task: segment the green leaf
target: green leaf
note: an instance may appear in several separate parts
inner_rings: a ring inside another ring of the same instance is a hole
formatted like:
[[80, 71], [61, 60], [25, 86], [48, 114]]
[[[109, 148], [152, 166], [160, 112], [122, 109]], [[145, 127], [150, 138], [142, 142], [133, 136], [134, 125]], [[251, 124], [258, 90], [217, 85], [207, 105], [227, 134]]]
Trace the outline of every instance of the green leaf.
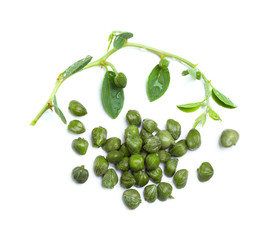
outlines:
[[213, 110], [211, 109], [213, 108], [209, 108], [208, 115], [214, 120], [221, 121], [221, 119], [219, 115]]
[[81, 70], [82, 69], [91, 61], [92, 57], [93, 56], [87, 56], [86, 58], [79, 60], [70, 66], [64, 71], [62, 75], [64, 81], [66, 79], [75, 73]]
[[212, 95], [213, 99], [217, 102], [216, 103], [224, 107], [229, 108], [235, 108], [237, 107], [230, 99], [225, 96], [220, 92], [217, 89], [213, 88], [212, 91]]
[[65, 124], [67, 123], [66, 119], [64, 115], [60, 109], [57, 104], [56, 96], [54, 96], [53, 100], [53, 104], [55, 112], [60, 118], [63, 122]]
[[129, 39], [133, 37], [133, 34], [129, 32], [124, 32], [122, 33], [121, 33], [115, 37], [114, 42], [113, 44], [115, 49], [119, 49], [123, 47], [127, 39]]
[[196, 70], [192, 68], [188, 69], [189, 74], [190, 74], [193, 79], [196, 79]]
[[150, 101], [151, 102], [152, 102], [158, 99], [165, 93], [168, 88], [170, 81], [170, 74], [168, 68], [161, 68], [158, 63], [158, 65], [156, 65], [150, 74], [148, 78], [147, 85], [147, 94]]
[[181, 105], [177, 105], [177, 106], [181, 111], [186, 112], [193, 112], [199, 109], [201, 105], [201, 102], [196, 102], [194, 103], [185, 104]]
[[114, 119], [118, 116], [122, 109], [124, 104], [124, 92], [122, 88], [118, 88], [114, 83], [115, 73], [111, 71], [107, 71], [105, 74], [103, 81], [102, 88], [102, 100], [103, 106], [106, 112]]
[[207, 117], [206, 113], [202, 113], [199, 117], [195, 119], [195, 122], [193, 128], [195, 128], [201, 121], [202, 127], [203, 127], [206, 121], [206, 115]]

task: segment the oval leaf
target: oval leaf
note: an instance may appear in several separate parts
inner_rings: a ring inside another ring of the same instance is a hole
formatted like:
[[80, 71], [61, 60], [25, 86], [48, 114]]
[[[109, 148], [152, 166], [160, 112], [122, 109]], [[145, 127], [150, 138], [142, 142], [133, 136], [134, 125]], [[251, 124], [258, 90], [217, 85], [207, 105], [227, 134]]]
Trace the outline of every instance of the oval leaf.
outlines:
[[124, 32], [120, 34], [115, 37], [113, 45], [114, 45], [114, 48], [119, 49], [123, 47], [127, 39], [129, 39], [133, 37], [133, 34], [129, 32]]
[[194, 103], [185, 104], [181, 105], [177, 105], [177, 106], [181, 111], [186, 112], [193, 112], [199, 109], [201, 105], [201, 102], [196, 102]]
[[107, 71], [105, 74], [103, 81], [102, 88], [102, 100], [103, 106], [106, 112], [114, 119], [118, 116], [122, 109], [124, 104], [124, 92], [122, 88], [118, 88], [114, 83], [115, 73], [111, 71]]
[[82, 69], [91, 61], [92, 57], [93, 56], [87, 56], [86, 58], [79, 60], [70, 66], [63, 72], [62, 77], [64, 81], [66, 79], [75, 73], [81, 70]]
[[65, 124], [67, 123], [66, 119], [64, 115], [58, 106], [56, 98], [56, 96], [54, 96], [53, 101], [54, 108], [55, 112], [60, 118], [63, 122]]
[[210, 108], [208, 112], [208, 115], [214, 120], [221, 121], [221, 119], [219, 115], [213, 110]]
[[228, 108], [235, 108], [237, 107], [230, 99], [225, 96], [220, 92], [217, 89], [213, 88], [212, 91], [212, 96], [213, 98], [216, 102], [217, 103], [222, 106]]
[[166, 91], [168, 88], [170, 81], [170, 74], [168, 68], [161, 68], [158, 63], [158, 65], [156, 65], [150, 74], [148, 78], [147, 87], [147, 94], [150, 101], [151, 102], [155, 101], [156, 100], [162, 96]]

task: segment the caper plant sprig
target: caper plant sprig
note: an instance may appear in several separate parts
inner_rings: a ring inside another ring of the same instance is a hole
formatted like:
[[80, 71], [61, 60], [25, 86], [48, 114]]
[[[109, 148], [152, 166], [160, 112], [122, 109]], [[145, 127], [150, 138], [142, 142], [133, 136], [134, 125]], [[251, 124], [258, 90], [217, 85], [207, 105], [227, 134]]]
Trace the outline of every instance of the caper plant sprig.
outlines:
[[[195, 120], [194, 129], [200, 122], [203, 126], [208, 116], [215, 120], [221, 120], [220, 116], [211, 108], [209, 101], [211, 97], [220, 105], [227, 108], [235, 108], [236, 106], [232, 101], [215, 88], [205, 76], [197, 67], [198, 66], [179, 56], [148, 46], [141, 44], [129, 42], [128, 40], [133, 37], [133, 34], [129, 32], [113, 31], [108, 38], [109, 44], [105, 55], [93, 62], [91, 62], [93, 56], [88, 56], [76, 62], [67, 68], [64, 72], [60, 73], [56, 81], [55, 86], [51, 94], [45, 104], [37, 115], [30, 124], [34, 126], [44, 112], [50, 109], [55, 111], [55, 112], [66, 125], [67, 122], [65, 116], [57, 105], [56, 94], [59, 88], [66, 79], [83, 70], [97, 66], [104, 67], [106, 71], [103, 79], [102, 90], [102, 103], [104, 108], [108, 115], [114, 119], [118, 116], [122, 109], [124, 104], [124, 88], [126, 87], [127, 79], [125, 75], [121, 72], [118, 72], [116, 67], [112, 63], [107, 61], [110, 56], [122, 48], [127, 47], [133, 47], [146, 50], [160, 57], [159, 63], [154, 67], [149, 76], [147, 82], [147, 93], [149, 101], [151, 102], [156, 100], [163, 96], [169, 87], [170, 81], [169, 63], [168, 59], [175, 59], [189, 68], [181, 73], [183, 76], [190, 75], [192, 79], [203, 80], [205, 91], [205, 99], [199, 102], [177, 105], [180, 110], [186, 112], [193, 112], [203, 107], [206, 110]], [[113, 47], [110, 46], [113, 42]]]

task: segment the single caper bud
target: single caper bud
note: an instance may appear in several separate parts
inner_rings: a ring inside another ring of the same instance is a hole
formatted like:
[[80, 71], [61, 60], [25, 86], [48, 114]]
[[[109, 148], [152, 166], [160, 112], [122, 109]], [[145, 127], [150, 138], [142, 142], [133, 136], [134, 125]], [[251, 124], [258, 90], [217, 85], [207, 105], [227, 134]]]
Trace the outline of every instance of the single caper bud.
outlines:
[[116, 169], [117, 169], [121, 171], [128, 171], [129, 169], [129, 159], [128, 157], [124, 157], [118, 164], [117, 162]]
[[164, 58], [162, 58], [159, 63], [159, 66], [162, 68], [167, 68], [168, 67], [170, 62], [166, 59]]
[[141, 201], [141, 199], [140, 195], [138, 191], [134, 189], [128, 189], [123, 192], [123, 196], [122, 196], [124, 203], [128, 208], [132, 210], [136, 208], [140, 205]]
[[102, 146], [103, 150], [107, 151], [105, 152], [109, 152], [111, 151], [120, 149], [121, 145], [121, 140], [119, 138], [115, 137], [110, 137], [112, 138], [107, 139], [105, 143]]
[[123, 143], [120, 148], [119, 151], [123, 153], [124, 155], [124, 157], [129, 157], [131, 155], [127, 147], [126, 143]]
[[136, 154], [140, 153], [143, 143], [143, 141], [140, 137], [136, 136], [138, 137], [134, 137], [132, 138], [130, 137], [126, 139], [126, 145], [128, 149], [131, 154]]
[[189, 71], [188, 70], [184, 70], [182, 73], [182, 76], [185, 76], [189, 74]]
[[199, 168], [197, 170], [198, 177], [199, 181], [203, 182], [207, 181], [213, 176], [214, 172], [213, 168], [209, 162], [203, 162]]
[[144, 162], [144, 158], [139, 154], [135, 154], [131, 155], [129, 159], [129, 163], [130, 169], [134, 172], [136, 172], [144, 169], [145, 167]]
[[131, 125], [129, 126], [125, 129], [125, 133], [124, 135], [125, 139], [129, 138], [138, 137], [139, 135], [139, 131], [137, 126], [135, 125]]
[[130, 125], [135, 125], [139, 127], [141, 124], [141, 117], [138, 111], [136, 110], [129, 110], [126, 115], [126, 118]]
[[155, 184], [151, 184], [147, 186], [144, 189], [144, 198], [147, 202], [152, 203], [157, 199], [157, 186]]
[[237, 142], [239, 138], [239, 133], [236, 131], [232, 129], [227, 129], [223, 131], [220, 138], [220, 142], [221, 146], [226, 147], [231, 147], [232, 145], [236, 145]]
[[108, 169], [104, 175], [102, 179], [102, 186], [106, 188], [112, 189], [118, 182], [118, 177], [114, 169]]
[[171, 154], [165, 150], [159, 150], [157, 153], [159, 157], [161, 163], [162, 162], [166, 162], [171, 159]]
[[159, 167], [157, 167], [157, 168], [151, 171], [147, 171], [147, 173], [151, 180], [155, 183], [160, 183], [163, 176], [162, 169]]
[[94, 162], [94, 171], [96, 175], [97, 176], [101, 176], [105, 174], [108, 169], [109, 165], [108, 161], [102, 156], [98, 155], [100, 156], [97, 156]]
[[88, 170], [86, 169], [85, 169], [84, 165], [83, 165], [79, 167], [75, 167], [72, 172], [73, 179], [78, 183], [85, 183], [87, 181], [89, 174]]
[[111, 163], [116, 164], [120, 162], [124, 157], [124, 154], [121, 152], [117, 150], [113, 150], [109, 152], [108, 153], [106, 157], [106, 160]]
[[107, 136], [107, 130], [104, 128], [100, 126], [101, 127], [97, 127], [93, 129], [91, 134], [92, 142], [93, 147], [97, 147], [98, 148], [104, 144], [106, 140]]
[[127, 84], [127, 79], [124, 73], [120, 72], [119, 72], [114, 79], [114, 81], [115, 85], [119, 88], [125, 88]]
[[131, 188], [136, 182], [135, 178], [132, 173], [131, 173], [127, 171], [126, 171], [124, 172], [123, 172], [121, 177], [120, 179], [120, 183], [122, 187], [127, 188]]
[[174, 144], [174, 139], [169, 132], [170, 131], [164, 130], [159, 131], [156, 135], [157, 136], [158, 136], [161, 142], [161, 149], [166, 149], [170, 147], [170, 146]]
[[181, 133], [181, 125], [176, 121], [172, 119], [168, 119], [166, 123], [166, 127], [167, 129], [170, 133], [172, 137], [176, 140], [180, 137]]
[[193, 128], [194, 129], [191, 129], [188, 133], [187, 137], [186, 138], [186, 142], [188, 149], [193, 150], [195, 150], [199, 148], [201, 144], [201, 136], [198, 130], [197, 130]]
[[80, 138], [80, 137], [78, 138], [73, 140], [72, 143], [72, 147], [77, 153], [81, 155], [85, 155], [87, 151], [88, 147], [88, 143], [84, 138]]
[[158, 152], [158, 151], [161, 147], [161, 142], [158, 136], [154, 136], [147, 138], [145, 141], [145, 143], [143, 147], [144, 150], [150, 153], [154, 153]]
[[142, 149], [140, 153], [141, 157], [142, 155], [144, 159], [147, 157], [148, 153], [144, 150]]
[[176, 187], [176, 188], [180, 189], [185, 187], [188, 179], [188, 171], [185, 169], [180, 169], [182, 170], [178, 170], [175, 174], [173, 178], [173, 181]]
[[149, 177], [146, 172], [142, 171], [137, 171], [139, 172], [134, 172], [133, 174], [135, 178], [136, 182], [135, 185], [138, 187], [142, 187], [146, 185], [149, 181]]
[[199, 80], [200, 80], [202, 75], [200, 71], [197, 71], [196, 74], [196, 79]]
[[143, 128], [142, 128], [140, 132], [140, 135], [142, 139], [144, 144], [145, 144], [146, 139], [153, 136], [152, 134], [147, 131]]
[[77, 120], [74, 120], [70, 121], [70, 122], [68, 126], [68, 130], [74, 133], [79, 134], [80, 134], [86, 131], [85, 127], [81, 121]]
[[157, 131], [157, 123], [154, 121], [150, 119], [144, 119], [142, 123], [143, 126], [145, 130], [149, 132], [149, 133], [153, 133], [156, 129]]
[[70, 101], [69, 106], [69, 110], [73, 115], [78, 116], [83, 116], [87, 114], [87, 111], [85, 107], [79, 102], [75, 100], [71, 100], [73, 101]]
[[149, 171], [156, 169], [159, 165], [160, 164], [160, 160], [158, 156], [156, 155], [158, 154], [152, 153], [150, 154], [148, 154], [145, 160], [146, 168]]
[[172, 193], [172, 189], [173, 189], [171, 185], [170, 184], [165, 182], [162, 182], [158, 184], [157, 188], [158, 198], [160, 201], [164, 201], [168, 199], [169, 198], [175, 198], [171, 195]]
[[168, 177], [172, 177], [174, 174], [176, 170], [178, 163], [178, 159], [175, 159], [173, 158], [169, 160], [165, 163], [164, 174]]
[[177, 142], [169, 151], [170, 154], [175, 157], [180, 157], [184, 155], [187, 151], [187, 147], [186, 142], [185, 140], [181, 140]]

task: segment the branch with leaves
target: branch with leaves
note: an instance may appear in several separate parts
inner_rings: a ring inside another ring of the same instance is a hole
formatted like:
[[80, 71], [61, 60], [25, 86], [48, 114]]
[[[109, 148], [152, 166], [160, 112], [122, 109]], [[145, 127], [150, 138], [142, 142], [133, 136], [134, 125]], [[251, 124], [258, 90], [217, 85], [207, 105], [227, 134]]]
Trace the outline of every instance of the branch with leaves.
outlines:
[[[91, 62], [92, 58], [93, 57], [89, 56], [76, 62], [70, 66], [63, 72], [59, 74], [54, 88], [51, 94], [45, 104], [37, 115], [30, 124], [35, 125], [44, 112], [50, 109], [54, 111], [66, 125], [67, 120], [57, 104], [56, 95], [59, 88], [65, 80], [79, 72], [96, 66], [100, 66], [105, 68], [106, 72], [103, 79], [102, 90], [102, 100], [103, 106], [108, 115], [114, 119], [118, 116], [122, 109], [124, 104], [124, 88], [126, 85], [126, 77], [122, 72], [118, 72], [115, 66], [106, 60], [113, 54], [124, 47], [132, 47], [144, 49], [160, 57], [159, 63], [154, 67], [149, 76], [147, 82], [147, 93], [149, 101], [152, 102], [163, 96], [169, 87], [170, 81], [169, 63], [168, 59], [174, 59], [185, 65], [188, 69], [182, 72], [182, 76], [190, 75], [193, 80], [203, 80], [205, 89], [205, 98], [203, 101], [179, 105], [176, 106], [183, 112], [193, 112], [201, 108], [205, 109], [203, 113], [196, 119], [193, 127], [196, 128], [199, 123], [201, 123], [203, 127], [208, 116], [214, 120], [221, 120], [220, 116], [211, 108], [210, 103], [211, 96], [220, 106], [228, 108], [236, 108], [236, 105], [227, 97], [215, 88], [214, 88], [212, 84], [197, 67], [198, 66], [179, 56], [155, 48], [140, 44], [128, 42], [128, 40], [133, 37], [133, 34], [129, 32], [113, 31], [109, 36], [108, 40], [109, 42], [107, 53], [96, 61]], [[113, 48], [110, 47], [113, 42]]]

